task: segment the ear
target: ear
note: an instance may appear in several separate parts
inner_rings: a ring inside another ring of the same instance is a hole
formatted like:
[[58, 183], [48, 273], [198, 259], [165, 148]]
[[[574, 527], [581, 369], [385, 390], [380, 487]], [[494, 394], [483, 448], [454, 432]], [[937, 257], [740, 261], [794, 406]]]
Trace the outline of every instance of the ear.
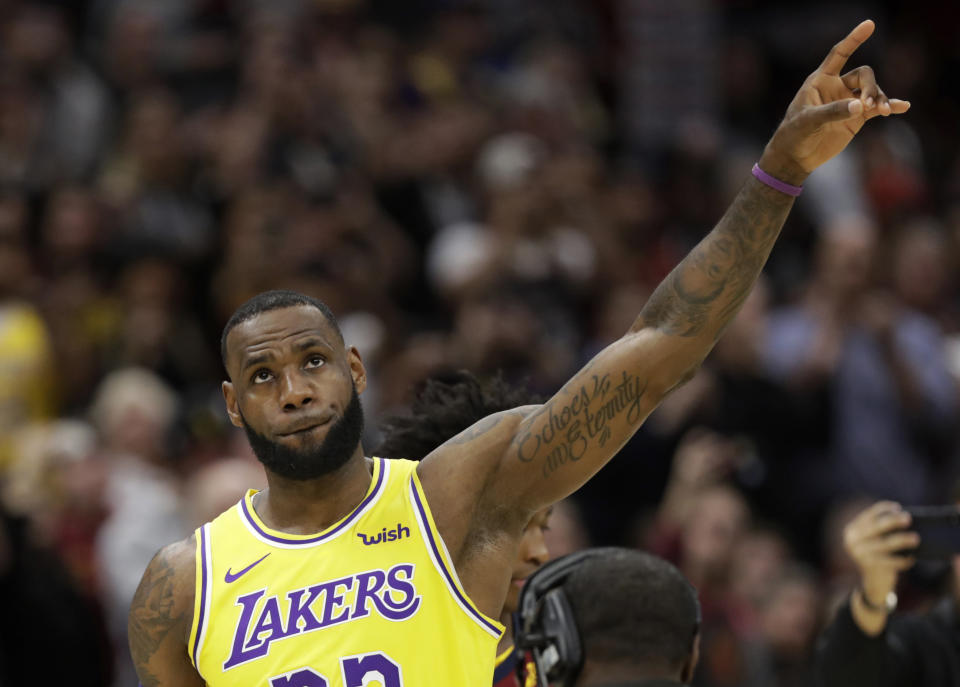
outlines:
[[239, 407], [236, 392], [232, 383], [225, 380], [222, 384], [222, 393], [225, 401], [227, 413], [232, 424], [236, 427], [243, 427], [242, 416]]
[[350, 346], [347, 352], [347, 359], [353, 381], [358, 394], [363, 393], [366, 387], [367, 381], [366, 371], [359, 352], [354, 346]]
[[698, 631], [694, 638], [691, 654], [687, 662], [683, 667], [681, 675], [681, 681], [685, 684], [691, 684], [693, 679], [700, 655], [700, 634]]

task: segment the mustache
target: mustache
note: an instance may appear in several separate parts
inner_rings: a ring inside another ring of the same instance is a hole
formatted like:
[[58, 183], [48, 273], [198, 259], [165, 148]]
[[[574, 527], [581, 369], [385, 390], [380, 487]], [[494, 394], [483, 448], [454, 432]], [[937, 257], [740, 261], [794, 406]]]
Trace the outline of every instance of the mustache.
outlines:
[[[251, 448], [258, 459], [268, 471], [285, 478], [298, 481], [317, 479], [342, 467], [354, 454], [359, 446], [364, 426], [364, 414], [355, 385], [350, 400], [339, 419], [328, 418], [324, 424], [331, 424], [324, 438], [318, 443], [297, 447], [290, 447], [275, 441], [255, 430], [241, 412], [240, 417]], [[310, 420], [302, 420], [285, 428], [299, 431], [318, 424], [317, 417]]]

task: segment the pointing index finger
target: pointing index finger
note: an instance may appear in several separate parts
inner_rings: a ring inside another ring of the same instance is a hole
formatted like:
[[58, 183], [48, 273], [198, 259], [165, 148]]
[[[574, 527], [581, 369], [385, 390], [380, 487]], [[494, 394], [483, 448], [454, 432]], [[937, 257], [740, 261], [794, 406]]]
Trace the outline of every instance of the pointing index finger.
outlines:
[[847, 60], [853, 53], [873, 32], [875, 28], [874, 22], [868, 19], [862, 22], [856, 27], [843, 39], [833, 47], [819, 68], [822, 73], [837, 76], [844, 67]]

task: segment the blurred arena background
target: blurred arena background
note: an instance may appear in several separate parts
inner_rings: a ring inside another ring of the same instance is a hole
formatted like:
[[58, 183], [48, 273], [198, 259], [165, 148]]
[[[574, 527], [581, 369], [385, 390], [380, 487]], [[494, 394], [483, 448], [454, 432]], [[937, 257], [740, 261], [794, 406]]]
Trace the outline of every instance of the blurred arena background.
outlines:
[[[949, 502], [958, 472], [958, 381], [960, 377], [960, 10], [954, 2], [773, 3], [730, 0], [95, 0], [0, 2], [0, 661], [0, 685], [25, 663], [64, 673], [74, 685], [134, 685], [125, 639], [127, 607], [151, 554], [227, 507], [263, 476], [241, 433], [229, 427], [220, 396], [219, 331], [234, 307], [264, 288], [294, 288], [327, 301], [371, 371], [365, 447], [377, 447], [377, 418], [401, 409], [423, 377], [465, 367], [481, 375], [499, 370], [538, 393], [551, 393], [596, 351], [628, 328], [653, 286], [720, 217], [798, 86], [834, 41], [865, 17], [876, 19], [878, 32], [849, 66], [872, 63], [887, 94], [914, 103], [904, 118], [871, 122], [846, 153], [812, 176], [754, 294], [695, 379], [674, 394], [605, 470], [553, 516], [551, 549], [555, 556], [591, 543], [639, 546], [674, 560], [702, 592], [705, 622], [700, 686], [812, 685], [810, 651], [835, 598], [849, 589], [851, 570], [838, 541], [841, 526], [862, 504], [882, 496], [911, 504]], [[922, 607], [943, 580], [935, 565], [912, 573], [900, 607]]]

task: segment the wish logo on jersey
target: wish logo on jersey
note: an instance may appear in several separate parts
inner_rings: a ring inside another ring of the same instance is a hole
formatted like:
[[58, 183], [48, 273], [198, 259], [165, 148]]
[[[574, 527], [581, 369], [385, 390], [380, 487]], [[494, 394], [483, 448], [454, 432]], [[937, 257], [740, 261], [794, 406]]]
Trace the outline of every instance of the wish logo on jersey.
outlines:
[[266, 589], [239, 596], [234, 604], [241, 607], [240, 617], [235, 630], [231, 654], [223, 665], [224, 670], [267, 655], [272, 642], [282, 639], [353, 621], [370, 615], [371, 610], [392, 621], [404, 620], [414, 615], [421, 605], [421, 598], [413, 583], [415, 564], [403, 563], [391, 567], [387, 570], [375, 569], [293, 590], [283, 595], [272, 595], [265, 598]]
[[389, 529], [385, 528], [374, 536], [361, 533], [356, 534], [362, 541], [364, 545], [369, 546], [383, 542], [390, 542], [410, 536], [410, 529], [399, 522], [396, 528]]

